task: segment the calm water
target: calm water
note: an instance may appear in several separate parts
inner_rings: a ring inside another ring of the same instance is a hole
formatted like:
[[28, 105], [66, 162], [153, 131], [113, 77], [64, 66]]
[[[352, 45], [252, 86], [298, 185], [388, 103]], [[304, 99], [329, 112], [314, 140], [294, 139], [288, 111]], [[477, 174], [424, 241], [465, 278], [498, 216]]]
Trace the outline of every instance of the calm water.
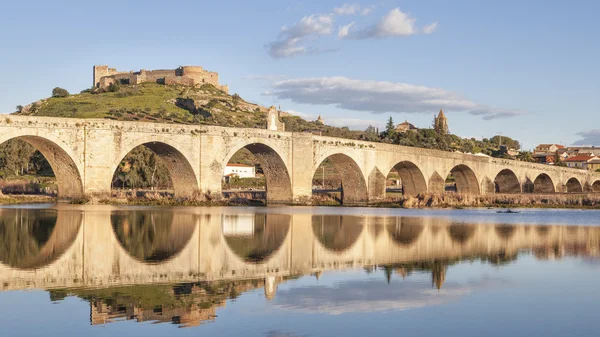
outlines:
[[600, 211], [524, 210], [517, 214], [498, 214], [493, 210], [396, 210], [353, 208], [170, 208], [45, 205], [0, 208], [0, 336], [287, 336], [366, 336], [375, 334], [414, 336], [599, 336], [598, 319], [600, 306]]

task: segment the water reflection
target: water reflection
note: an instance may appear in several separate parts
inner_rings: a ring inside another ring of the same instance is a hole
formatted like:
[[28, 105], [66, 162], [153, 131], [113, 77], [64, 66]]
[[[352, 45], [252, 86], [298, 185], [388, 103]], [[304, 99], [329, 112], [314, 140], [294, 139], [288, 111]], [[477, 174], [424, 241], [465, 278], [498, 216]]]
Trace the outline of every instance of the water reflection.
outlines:
[[142, 261], [151, 262], [161, 262], [179, 253], [188, 242], [195, 228], [196, 224], [192, 216], [182, 217], [181, 215], [175, 216], [170, 212], [146, 211], [119, 211], [111, 213], [111, 221], [113, 229], [117, 239], [126, 251], [133, 257]]
[[[108, 208], [87, 213], [84, 209], [59, 209], [1, 209], [0, 216], [0, 290], [16, 290], [30, 288], [48, 289], [51, 301], [60, 301], [67, 296], [76, 296], [89, 302], [91, 324], [104, 324], [121, 319], [166, 322], [188, 327], [214, 320], [218, 309], [247, 292], [260, 291], [278, 307], [304, 311], [337, 313], [407, 308], [438, 304], [455, 299], [479, 287], [489, 286], [491, 280], [480, 280], [467, 287], [451, 282], [453, 267], [463, 261], [475, 261], [494, 266], [508, 265], [520, 258], [520, 253], [530, 251], [536, 259], [558, 259], [571, 256], [598, 257], [600, 250], [600, 227], [487, 223], [466, 223], [445, 218], [426, 217], [333, 215], [302, 213], [275, 214], [270, 211], [246, 212], [217, 209], [157, 210]], [[324, 271], [358, 269], [381, 277], [382, 284], [367, 281], [347, 282], [334, 289], [330, 287], [295, 288], [277, 292], [281, 284], [305, 275], [320, 276]], [[427, 288], [415, 280], [427, 274]], [[393, 280], [405, 280], [397, 285]]]
[[234, 253], [244, 261], [258, 263], [264, 261], [279, 249], [289, 232], [291, 216], [287, 215], [271, 214], [241, 214], [231, 215], [225, 214], [222, 218], [223, 235], [228, 245]]
[[328, 249], [337, 252], [346, 250], [353, 246], [360, 235], [363, 229], [364, 218], [357, 216], [325, 215], [316, 215], [312, 217], [312, 227], [314, 234], [322, 245]]
[[72, 244], [79, 231], [81, 220], [80, 214], [71, 212], [58, 214], [55, 210], [41, 209], [0, 209], [0, 262], [15, 268], [26, 269], [34, 269], [43, 267], [60, 257]]
[[422, 232], [424, 227], [421, 218], [413, 217], [397, 217], [395, 218], [391, 218], [387, 228], [393, 240], [399, 244], [402, 245], [408, 246], [412, 244], [418, 239]]

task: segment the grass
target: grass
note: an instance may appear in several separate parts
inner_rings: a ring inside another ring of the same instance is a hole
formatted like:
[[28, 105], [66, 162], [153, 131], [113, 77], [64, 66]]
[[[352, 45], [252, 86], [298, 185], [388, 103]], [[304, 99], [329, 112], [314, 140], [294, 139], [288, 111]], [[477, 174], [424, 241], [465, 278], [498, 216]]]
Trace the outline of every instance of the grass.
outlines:
[[[209, 84], [205, 84], [199, 87], [189, 87], [177, 85], [164, 85], [153, 83], [145, 83], [137, 85], [124, 85], [116, 92], [100, 92], [94, 93], [88, 90], [62, 98], [58, 97], [51, 97], [28, 105], [24, 111], [16, 114], [26, 115], [77, 118], [108, 118], [116, 120], [173, 123], [188, 123], [215, 125], [251, 127], [263, 126], [266, 122], [265, 108], [261, 108], [242, 99], [234, 100], [231, 96]], [[182, 99], [192, 102], [191, 106], [179, 104]]]

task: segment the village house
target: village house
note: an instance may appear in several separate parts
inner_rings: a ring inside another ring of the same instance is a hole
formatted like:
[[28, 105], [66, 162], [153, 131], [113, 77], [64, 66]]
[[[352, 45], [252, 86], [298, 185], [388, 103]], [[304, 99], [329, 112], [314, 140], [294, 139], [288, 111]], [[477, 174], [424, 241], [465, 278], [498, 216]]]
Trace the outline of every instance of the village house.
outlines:
[[255, 167], [253, 166], [241, 164], [234, 164], [230, 163], [225, 166], [224, 172], [224, 179], [228, 182], [230, 177], [235, 176], [241, 178], [255, 178], [256, 176]]
[[533, 156], [538, 163], [554, 164], [556, 160], [557, 151], [566, 148], [562, 145], [558, 144], [540, 144], [534, 149]]
[[600, 147], [590, 146], [592, 147], [568, 147], [557, 150], [557, 154], [562, 158], [560, 159], [564, 159], [580, 155], [600, 156]]
[[[595, 166], [595, 165], [600, 164], [600, 158], [596, 156], [587, 155], [583, 154], [585, 155], [579, 155], [565, 159], [564, 162], [566, 163], [567, 167], [574, 168], [587, 169], [585, 170], [590, 169]], [[594, 160], [598, 160], [599, 162], [599, 163], [594, 162]]]
[[395, 130], [398, 132], [403, 133], [409, 131], [414, 131], [419, 129], [412, 124], [405, 120], [406, 121], [397, 125]]

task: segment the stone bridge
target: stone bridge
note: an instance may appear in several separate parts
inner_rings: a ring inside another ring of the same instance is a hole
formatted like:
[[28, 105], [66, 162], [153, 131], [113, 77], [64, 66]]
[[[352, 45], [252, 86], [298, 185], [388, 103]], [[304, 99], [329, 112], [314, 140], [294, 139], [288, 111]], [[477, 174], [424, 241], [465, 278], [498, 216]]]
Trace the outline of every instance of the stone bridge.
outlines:
[[247, 148], [259, 160], [265, 174], [268, 202], [294, 203], [308, 201], [312, 194], [312, 179], [320, 164], [328, 158], [342, 177], [342, 202], [347, 203], [359, 203], [385, 198], [386, 176], [393, 170], [398, 171], [406, 195], [443, 192], [445, 179], [451, 173], [455, 178], [457, 192], [470, 194], [535, 192], [540, 193], [571, 192], [600, 192], [600, 174], [587, 171], [532, 163], [386, 144], [318, 136], [307, 133], [284, 132], [244, 128], [112, 121], [101, 119], [84, 119], [14, 116], [7, 116], [0, 120], [0, 142], [18, 138], [26, 141], [38, 149], [48, 160], [57, 178], [60, 197], [74, 198], [94, 193], [110, 192], [113, 174], [123, 158], [135, 147], [145, 145], [163, 159], [170, 173], [175, 196], [185, 196], [197, 191], [220, 194], [223, 171], [230, 158], [240, 149]]
[[[533, 249], [536, 256], [543, 258], [564, 255], [600, 256], [600, 228], [579, 226], [466, 223], [440, 217], [345, 215], [328, 215], [317, 209], [264, 209], [262, 213], [250, 213], [242, 208], [224, 210], [217, 208], [178, 208], [167, 210], [129, 209], [107, 206], [65, 206], [43, 211], [46, 227], [39, 227], [30, 219], [40, 219], [39, 210], [1, 209], [0, 241], [7, 244], [0, 251], [0, 291], [33, 288], [46, 289], [72, 287], [103, 287], [138, 284], [171, 283], [224, 280], [260, 279], [271, 280], [287, 276], [304, 275], [330, 270], [437, 260], [487, 258], [500, 255], [514, 258], [522, 249]], [[11, 224], [18, 228], [29, 226], [25, 234], [10, 236]], [[152, 232], [143, 231], [144, 220]]]

